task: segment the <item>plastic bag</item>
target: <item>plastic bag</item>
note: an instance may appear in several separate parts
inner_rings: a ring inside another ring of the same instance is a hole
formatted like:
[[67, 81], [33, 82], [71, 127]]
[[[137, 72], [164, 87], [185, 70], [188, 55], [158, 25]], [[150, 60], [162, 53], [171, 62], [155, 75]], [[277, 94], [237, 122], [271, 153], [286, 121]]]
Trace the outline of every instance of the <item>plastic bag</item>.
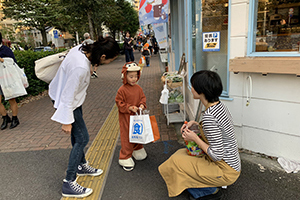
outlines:
[[27, 93], [21, 79], [19, 74], [19, 70], [12, 64], [14, 63], [12, 58], [3, 58], [5, 62], [1, 63], [0, 61], [0, 84], [6, 101], [7, 100], [21, 96], [26, 95], [27, 95]]
[[168, 88], [167, 90], [167, 86], [165, 83], [164, 88], [161, 92], [161, 96], [159, 102], [162, 104], [168, 104], [169, 92]]

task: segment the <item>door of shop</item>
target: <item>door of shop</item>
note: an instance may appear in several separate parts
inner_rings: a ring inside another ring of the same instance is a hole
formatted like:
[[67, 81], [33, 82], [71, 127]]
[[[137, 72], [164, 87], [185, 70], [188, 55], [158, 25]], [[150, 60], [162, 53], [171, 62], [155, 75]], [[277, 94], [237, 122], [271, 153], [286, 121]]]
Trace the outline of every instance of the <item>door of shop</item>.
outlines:
[[228, 66], [228, 0], [194, 0], [191, 7], [192, 11], [192, 50], [193, 54], [192, 65], [192, 71], [194, 72], [205, 69], [210, 70], [216, 71], [220, 76], [222, 80], [224, 90], [223, 95], [228, 95], [228, 75], [229, 77]]

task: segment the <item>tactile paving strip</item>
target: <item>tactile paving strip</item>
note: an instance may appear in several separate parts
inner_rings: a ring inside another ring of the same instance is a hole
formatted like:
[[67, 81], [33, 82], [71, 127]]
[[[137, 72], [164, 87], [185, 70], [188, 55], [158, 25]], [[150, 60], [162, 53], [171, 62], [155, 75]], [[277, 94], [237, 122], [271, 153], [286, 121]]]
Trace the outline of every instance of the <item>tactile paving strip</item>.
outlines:
[[[90, 176], [78, 177], [77, 181], [81, 186], [93, 189], [93, 193], [89, 196], [84, 198], [79, 199], [86, 200], [95, 200], [99, 199], [101, 194], [103, 190], [103, 185], [108, 174], [108, 171], [111, 163], [111, 159], [118, 139], [119, 133], [118, 109], [115, 104], [110, 113], [97, 135], [86, 154], [86, 158], [89, 162], [89, 164], [93, 167], [102, 169], [104, 171], [102, 175], [95, 177]], [[78, 198], [76, 198], [65, 197], [60, 200], [74, 200]]]

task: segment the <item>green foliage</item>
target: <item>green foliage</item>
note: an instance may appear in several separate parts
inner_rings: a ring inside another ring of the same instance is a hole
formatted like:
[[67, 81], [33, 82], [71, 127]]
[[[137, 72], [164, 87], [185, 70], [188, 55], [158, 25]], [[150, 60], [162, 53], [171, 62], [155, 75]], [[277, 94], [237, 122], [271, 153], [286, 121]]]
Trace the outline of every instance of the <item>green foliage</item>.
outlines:
[[138, 14], [134, 9], [129, 2], [122, 0], [117, 0], [115, 5], [108, 10], [107, 11], [108, 13], [106, 17], [104, 22], [105, 24], [110, 30], [113, 34], [118, 32], [119, 31], [123, 32], [128, 31], [132, 34], [130, 35], [135, 35], [139, 27], [139, 23]]
[[46, 27], [54, 26], [60, 28], [62, 27], [61, 22], [62, 17], [61, 12], [62, 8], [59, 3], [59, 0], [32, 0], [28, 1], [14, 0], [3, 1], [3, 12], [5, 16], [4, 18], [10, 18], [19, 21], [14, 25], [18, 26], [22, 26], [30, 28], [36, 28], [41, 31], [43, 39], [43, 45], [46, 46], [47, 44], [46, 31]]

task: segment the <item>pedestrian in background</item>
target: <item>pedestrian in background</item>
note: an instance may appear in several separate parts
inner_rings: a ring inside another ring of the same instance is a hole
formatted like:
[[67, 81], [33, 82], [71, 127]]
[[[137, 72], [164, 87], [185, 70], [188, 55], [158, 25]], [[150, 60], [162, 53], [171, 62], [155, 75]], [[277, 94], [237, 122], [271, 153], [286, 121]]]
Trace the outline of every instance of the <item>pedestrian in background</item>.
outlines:
[[133, 62], [134, 60], [133, 50], [132, 45], [133, 45], [132, 41], [133, 43], [133, 38], [130, 37], [130, 35], [129, 31], [126, 31], [125, 35], [124, 44], [125, 58], [126, 62]]
[[[223, 89], [221, 79], [217, 73], [209, 70], [205, 70], [194, 73], [191, 79], [191, 89], [194, 99], [199, 99], [206, 108], [204, 113], [202, 122], [191, 121], [181, 127], [182, 138], [186, 141], [194, 141], [205, 154], [202, 156], [190, 156], [185, 148], [177, 150], [169, 159], [159, 166], [159, 171], [166, 183], [170, 197], [176, 196], [186, 190], [191, 194], [191, 199], [222, 199], [222, 194], [218, 187], [231, 185], [237, 180], [240, 175], [241, 168], [241, 164], [233, 122], [230, 112], [227, 108], [219, 99]], [[194, 125], [198, 127], [201, 134], [201, 139], [195, 132], [189, 129]]]
[[[4, 95], [0, 85], [0, 112], [2, 116], [3, 121], [1, 126], [1, 130], [6, 129], [8, 125], [8, 123], [11, 123], [10, 128], [10, 129], [14, 128], [20, 124], [19, 120], [17, 116], [18, 112], [18, 106], [15, 98], [13, 98], [8, 100], [12, 111], [12, 119], [8, 116], [7, 112], [3, 104], [2, 103], [2, 98]], [[4, 63], [4, 57], [9, 57], [11, 58], [17, 63], [14, 55], [11, 49], [8, 47], [2, 44], [2, 35], [0, 32], [0, 42], [1, 40], [0, 47], [0, 62]]]
[[139, 79], [141, 74], [140, 68], [135, 62], [131, 62], [125, 64], [122, 68], [122, 72], [123, 84], [118, 90], [115, 100], [118, 107], [119, 113], [120, 134], [121, 144], [121, 149], [119, 155], [119, 165], [121, 165], [125, 171], [130, 171], [134, 169], [135, 164], [132, 156], [137, 160], [143, 160], [148, 156], [142, 144], [132, 143], [129, 142], [129, 129], [130, 115], [134, 115], [139, 109], [146, 109], [146, 98], [142, 89], [137, 83]]
[[[90, 38], [90, 34], [89, 33], [85, 33], [84, 35], [84, 39], [85, 39], [83, 42], [83, 43], [88, 44], [92, 44], [95, 42]], [[94, 78], [98, 78], [98, 76], [96, 72], [97, 72], [98, 66], [99, 65], [95, 65], [91, 67], [92, 74], [91, 76], [92, 80]]]
[[150, 65], [150, 58], [151, 54], [150, 56], [150, 50], [148, 49], [149, 45], [147, 42], [143, 47], [142, 54], [145, 58], [146, 62], [146, 66], [149, 67]]
[[49, 95], [54, 103], [54, 107], [56, 110], [51, 119], [61, 124], [62, 131], [71, 135], [71, 139], [72, 149], [70, 154], [68, 166], [65, 179], [63, 180], [62, 193], [63, 197], [86, 197], [92, 193], [92, 189], [80, 186], [76, 181], [76, 175], [83, 176], [87, 175], [94, 176], [99, 176], [104, 172], [100, 169], [96, 169], [90, 166], [85, 158], [84, 148], [85, 148], [89, 141], [89, 134], [82, 115], [82, 105], [84, 102], [86, 95], [86, 91], [89, 85], [91, 73], [90, 72], [90, 66], [93, 65], [107, 64], [116, 58], [120, 50], [116, 41], [110, 37], [104, 38], [100, 36], [97, 41], [92, 44], [87, 44], [85, 43], [78, 45], [70, 50], [60, 66], [55, 76], [49, 86]]

